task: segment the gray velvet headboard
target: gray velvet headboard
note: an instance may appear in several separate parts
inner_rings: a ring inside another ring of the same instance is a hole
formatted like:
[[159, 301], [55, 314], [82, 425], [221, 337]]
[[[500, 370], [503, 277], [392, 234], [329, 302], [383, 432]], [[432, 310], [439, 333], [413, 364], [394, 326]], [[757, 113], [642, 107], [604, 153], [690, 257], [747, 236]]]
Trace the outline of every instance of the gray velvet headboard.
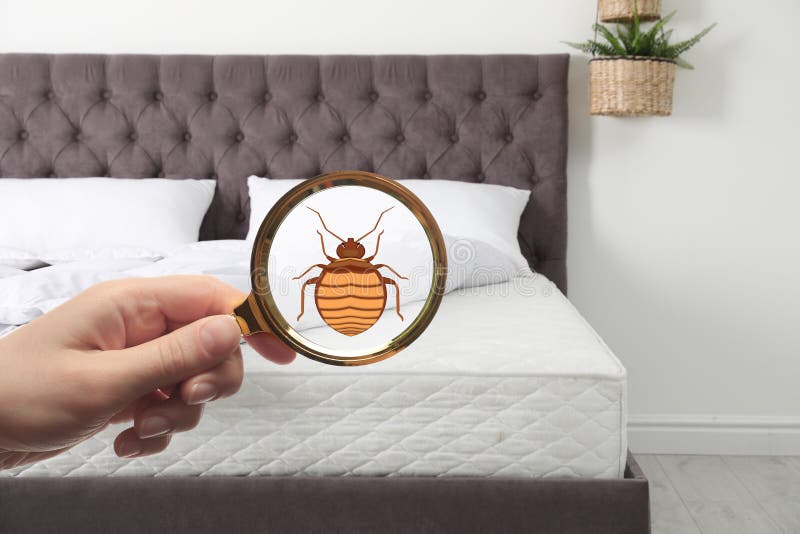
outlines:
[[246, 234], [249, 210], [246, 177], [255, 174], [278, 178], [310, 177], [323, 172], [345, 169], [368, 170], [395, 178], [443, 179], [504, 184], [533, 191], [520, 225], [520, 244], [532, 267], [566, 290], [566, 241], [567, 55], [431, 56], [177, 56], [0, 54], [0, 177], [55, 177], [80, 176], [212, 178], [218, 181], [218, 190], [201, 232], [202, 239], [241, 238]]

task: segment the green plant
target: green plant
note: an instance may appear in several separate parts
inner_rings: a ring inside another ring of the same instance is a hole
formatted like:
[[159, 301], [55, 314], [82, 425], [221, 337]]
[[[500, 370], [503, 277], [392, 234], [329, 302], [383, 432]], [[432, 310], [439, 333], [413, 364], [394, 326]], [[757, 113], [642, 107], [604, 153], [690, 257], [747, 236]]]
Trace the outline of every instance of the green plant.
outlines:
[[[685, 61], [681, 56], [696, 44], [715, 27], [716, 23], [712, 24], [690, 39], [673, 44], [669, 43], [673, 30], [664, 30], [665, 25], [673, 18], [675, 11], [654, 23], [650, 29], [645, 31], [640, 23], [638, 11], [638, 2], [635, 2], [633, 17], [630, 23], [616, 25], [616, 34], [602, 24], [596, 24], [592, 26], [596, 33], [595, 38], [581, 43], [567, 42], [564, 43], [588, 54], [604, 56], [631, 56], [650, 57], [668, 59], [674, 61], [678, 66], [689, 69], [694, 69], [692, 65]], [[597, 40], [597, 33], [602, 36], [606, 42]]]

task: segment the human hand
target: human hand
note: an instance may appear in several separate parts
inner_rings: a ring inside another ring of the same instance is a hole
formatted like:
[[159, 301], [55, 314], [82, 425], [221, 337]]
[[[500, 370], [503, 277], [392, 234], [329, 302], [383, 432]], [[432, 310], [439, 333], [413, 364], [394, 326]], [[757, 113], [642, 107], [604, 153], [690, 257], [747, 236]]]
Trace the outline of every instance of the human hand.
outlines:
[[[234, 394], [242, 384], [243, 372], [239, 327], [229, 312], [247, 296], [236, 289], [210, 276], [174, 276], [120, 280], [97, 285], [0, 340], [0, 469], [53, 457], [100, 431], [110, 423], [132, 421], [134, 425], [118, 434], [114, 446], [118, 456], [131, 458], [160, 452], [167, 447], [172, 433], [189, 430], [198, 424], [204, 403]], [[246, 341], [274, 363], [291, 363], [296, 354], [269, 333], [249, 336]]]

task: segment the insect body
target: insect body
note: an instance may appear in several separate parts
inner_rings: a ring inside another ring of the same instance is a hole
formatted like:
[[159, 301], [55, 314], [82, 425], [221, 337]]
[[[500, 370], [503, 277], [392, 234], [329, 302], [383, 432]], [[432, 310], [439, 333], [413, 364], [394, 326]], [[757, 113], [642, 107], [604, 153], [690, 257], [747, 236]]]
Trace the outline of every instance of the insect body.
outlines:
[[403, 317], [400, 312], [399, 289], [395, 280], [383, 276], [379, 269], [386, 268], [400, 278], [407, 280], [388, 265], [371, 263], [379, 249], [382, 230], [378, 235], [375, 253], [364, 259], [365, 247], [359, 242], [376, 230], [383, 215], [392, 208], [382, 211], [373, 229], [357, 239], [350, 238], [344, 239], [328, 229], [320, 213], [312, 208], [308, 208], [318, 215], [324, 229], [341, 241], [336, 250], [338, 258], [331, 257], [327, 254], [322, 234], [318, 230], [323, 254], [330, 263], [313, 265], [295, 279], [301, 278], [316, 267], [321, 269], [320, 275], [306, 280], [302, 286], [299, 319], [304, 313], [304, 291], [307, 285], [315, 285], [315, 303], [322, 319], [333, 329], [347, 336], [352, 336], [362, 333], [375, 324], [384, 311], [387, 297], [387, 284], [395, 287], [396, 311], [402, 321]]

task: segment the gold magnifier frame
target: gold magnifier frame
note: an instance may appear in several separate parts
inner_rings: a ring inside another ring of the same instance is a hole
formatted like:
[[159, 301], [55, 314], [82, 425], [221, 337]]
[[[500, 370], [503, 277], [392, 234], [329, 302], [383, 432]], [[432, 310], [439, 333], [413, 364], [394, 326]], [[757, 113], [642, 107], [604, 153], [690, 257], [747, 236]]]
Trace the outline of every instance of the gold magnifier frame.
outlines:
[[[447, 262], [444, 241], [439, 227], [428, 209], [416, 195], [396, 181], [377, 174], [361, 171], [337, 171], [312, 178], [303, 182], [286, 193], [273, 207], [262, 222], [256, 237], [251, 257], [251, 293], [244, 302], [235, 309], [234, 315], [244, 336], [262, 332], [270, 332], [298, 353], [322, 363], [341, 366], [365, 365], [383, 360], [404, 349], [420, 336], [433, 319], [442, 299], [446, 282]], [[387, 194], [399, 201], [414, 215], [424, 230], [431, 249], [433, 264], [432, 282], [426, 299], [420, 312], [404, 330], [391, 339], [365, 353], [327, 348], [305, 338], [287, 322], [277, 307], [269, 286], [269, 254], [277, 232], [284, 220], [295, 207], [305, 199], [324, 190], [341, 186], [358, 186], [372, 188]]]

